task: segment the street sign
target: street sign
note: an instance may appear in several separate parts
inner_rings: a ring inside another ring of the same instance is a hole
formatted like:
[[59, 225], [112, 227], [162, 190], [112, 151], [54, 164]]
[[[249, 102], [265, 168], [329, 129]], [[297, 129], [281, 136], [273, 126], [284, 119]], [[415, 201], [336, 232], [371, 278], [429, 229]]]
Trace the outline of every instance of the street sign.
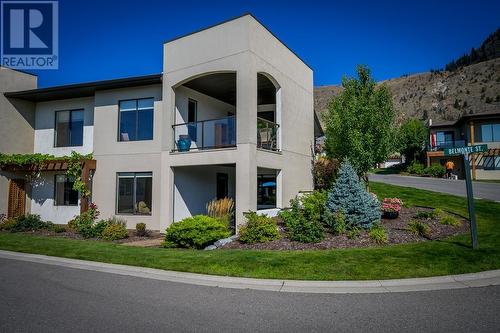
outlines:
[[485, 152], [489, 149], [488, 148], [487, 144], [479, 144], [481, 145], [465, 146], [452, 148], [448, 148], [444, 149], [444, 156], [452, 156], [468, 154], [475, 153]]
[[478, 245], [477, 236], [477, 227], [475, 215], [473, 192], [469, 158], [469, 154], [484, 152], [488, 151], [488, 147], [487, 144], [479, 144], [481, 145], [463, 146], [464, 147], [446, 148], [444, 151], [444, 156], [457, 156], [462, 155], [464, 164], [466, 180], [466, 186], [468, 205], [469, 218], [470, 222], [471, 234], [471, 240], [473, 249], [477, 249]]

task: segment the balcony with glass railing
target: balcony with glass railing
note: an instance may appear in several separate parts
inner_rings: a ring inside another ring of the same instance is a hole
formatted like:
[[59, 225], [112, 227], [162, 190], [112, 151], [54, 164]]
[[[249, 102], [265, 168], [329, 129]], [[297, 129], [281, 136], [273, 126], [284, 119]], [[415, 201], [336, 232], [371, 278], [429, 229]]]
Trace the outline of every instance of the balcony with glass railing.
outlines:
[[261, 118], [257, 118], [257, 148], [274, 151], [279, 151], [278, 140], [278, 135], [279, 125], [271, 121]]
[[433, 145], [429, 145], [428, 147], [428, 151], [439, 151], [443, 150], [447, 148], [451, 148], [462, 147], [467, 145], [465, 140], [451, 140], [449, 141], [438, 141]]
[[178, 124], [173, 125], [173, 134], [174, 144], [173, 151], [178, 152], [183, 152], [203, 150], [227, 148], [236, 146], [236, 116], [228, 116], [230, 117]]

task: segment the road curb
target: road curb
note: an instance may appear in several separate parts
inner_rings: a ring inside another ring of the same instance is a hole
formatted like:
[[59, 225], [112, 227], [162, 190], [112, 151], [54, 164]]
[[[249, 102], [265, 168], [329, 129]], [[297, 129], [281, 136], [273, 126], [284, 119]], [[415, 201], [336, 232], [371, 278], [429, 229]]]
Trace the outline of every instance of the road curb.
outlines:
[[427, 291], [491, 286], [500, 284], [500, 270], [496, 270], [474, 273], [422, 278], [383, 280], [349, 281], [311, 281], [230, 277], [171, 271], [149, 268], [105, 263], [40, 255], [15, 252], [0, 250], [0, 258], [38, 263], [65, 267], [144, 278], [204, 286], [239, 289], [246, 289], [284, 292], [336, 294], [347, 293], [376, 293], [399, 292]]

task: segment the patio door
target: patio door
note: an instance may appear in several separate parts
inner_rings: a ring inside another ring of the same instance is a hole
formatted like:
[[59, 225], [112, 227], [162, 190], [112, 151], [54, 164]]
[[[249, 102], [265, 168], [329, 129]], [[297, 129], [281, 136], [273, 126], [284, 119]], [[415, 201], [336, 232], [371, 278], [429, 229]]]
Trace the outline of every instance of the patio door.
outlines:
[[25, 189], [25, 181], [22, 179], [11, 179], [9, 183], [8, 211], [8, 218], [20, 216], [25, 214], [25, 200], [26, 196]]

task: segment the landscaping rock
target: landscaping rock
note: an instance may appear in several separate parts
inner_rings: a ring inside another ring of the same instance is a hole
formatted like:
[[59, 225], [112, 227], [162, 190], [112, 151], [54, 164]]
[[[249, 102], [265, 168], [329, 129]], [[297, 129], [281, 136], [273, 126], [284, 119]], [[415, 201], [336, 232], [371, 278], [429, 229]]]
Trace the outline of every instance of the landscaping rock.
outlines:
[[230, 243], [234, 241], [235, 240], [234, 236], [226, 238], [222, 239], [221, 239], [215, 242], [214, 244], [217, 248], [222, 247], [225, 245]]
[[204, 250], [214, 250], [218, 248], [214, 245], [210, 245], [206, 247], [205, 246]]

